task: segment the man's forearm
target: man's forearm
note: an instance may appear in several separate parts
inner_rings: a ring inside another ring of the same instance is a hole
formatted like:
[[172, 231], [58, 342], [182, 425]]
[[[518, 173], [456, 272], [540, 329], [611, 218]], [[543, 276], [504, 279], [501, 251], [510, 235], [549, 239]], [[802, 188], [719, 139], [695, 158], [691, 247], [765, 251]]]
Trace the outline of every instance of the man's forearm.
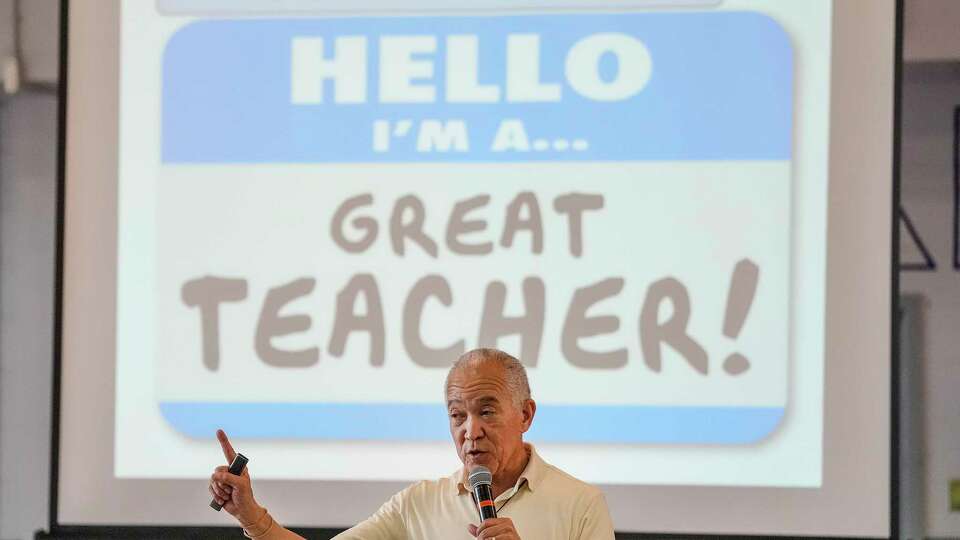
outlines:
[[246, 537], [256, 540], [305, 540], [300, 535], [288, 530], [283, 527], [273, 519], [269, 512], [264, 509], [262, 516], [253, 523], [245, 524], [241, 524], [243, 528]]

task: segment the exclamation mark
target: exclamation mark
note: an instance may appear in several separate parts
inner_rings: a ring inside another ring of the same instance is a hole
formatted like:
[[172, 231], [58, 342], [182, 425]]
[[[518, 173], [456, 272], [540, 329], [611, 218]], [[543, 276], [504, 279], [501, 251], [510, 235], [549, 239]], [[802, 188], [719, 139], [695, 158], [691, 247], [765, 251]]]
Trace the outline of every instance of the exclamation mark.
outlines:
[[[736, 265], [731, 278], [723, 327], [723, 335], [735, 340], [739, 335], [748, 315], [754, 299], [759, 276], [759, 267], [748, 259], [742, 259]], [[739, 375], [748, 370], [750, 366], [749, 360], [741, 354], [736, 352], [731, 354], [724, 360], [723, 368], [729, 375]]]

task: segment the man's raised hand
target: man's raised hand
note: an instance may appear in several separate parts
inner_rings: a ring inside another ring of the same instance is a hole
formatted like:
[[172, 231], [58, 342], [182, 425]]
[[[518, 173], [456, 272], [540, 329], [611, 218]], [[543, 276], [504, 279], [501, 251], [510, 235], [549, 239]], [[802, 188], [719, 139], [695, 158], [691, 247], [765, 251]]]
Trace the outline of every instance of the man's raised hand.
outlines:
[[216, 467], [210, 478], [209, 489], [215, 500], [230, 514], [235, 517], [242, 526], [253, 524], [262, 517], [264, 510], [256, 501], [253, 495], [250, 477], [246, 466], [239, 476], [228, 473], [229, 465], [237, 455], [224, 431], [218, 429], [217, 437], [228, 465]]

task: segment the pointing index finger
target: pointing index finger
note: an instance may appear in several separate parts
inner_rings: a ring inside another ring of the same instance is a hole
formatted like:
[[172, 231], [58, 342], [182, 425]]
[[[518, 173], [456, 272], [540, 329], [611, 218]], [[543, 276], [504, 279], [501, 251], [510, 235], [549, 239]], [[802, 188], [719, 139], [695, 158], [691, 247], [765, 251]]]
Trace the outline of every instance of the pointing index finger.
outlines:
[[222, 449], [224, 455], [228, 463], [228, 464], [232, 463], [235, 457], [236, 457], [236, 453], [228, 439], [226, 434], [223, 430], [217, 429], [217, 437]]

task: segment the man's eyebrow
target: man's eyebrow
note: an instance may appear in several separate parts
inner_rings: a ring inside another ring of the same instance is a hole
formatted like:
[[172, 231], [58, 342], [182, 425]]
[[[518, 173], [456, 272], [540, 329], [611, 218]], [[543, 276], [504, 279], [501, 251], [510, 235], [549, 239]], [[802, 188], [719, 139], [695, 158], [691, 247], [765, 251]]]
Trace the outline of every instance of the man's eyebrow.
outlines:
[[[499, 399], [495, 396], [484, 396], [474, 400], [478, 405], [499, 404]], [[463, 400], [459, 399], [447, 399], [447, 406], [448, 408], [455, 405], [459, 406], [463, 406]]]

